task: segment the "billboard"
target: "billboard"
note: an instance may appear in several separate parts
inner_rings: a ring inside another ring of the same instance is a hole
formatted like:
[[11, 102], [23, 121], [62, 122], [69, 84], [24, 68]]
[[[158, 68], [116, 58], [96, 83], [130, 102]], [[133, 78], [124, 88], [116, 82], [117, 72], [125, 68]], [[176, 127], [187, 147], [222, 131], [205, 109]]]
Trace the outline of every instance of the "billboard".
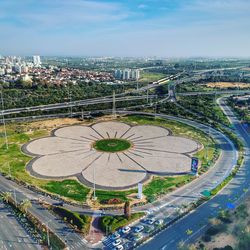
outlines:
[[199, 163], [199, 159], [195, 157], [192, 157], [191, 162], [191, 172], [194, 174], [198, 174]]

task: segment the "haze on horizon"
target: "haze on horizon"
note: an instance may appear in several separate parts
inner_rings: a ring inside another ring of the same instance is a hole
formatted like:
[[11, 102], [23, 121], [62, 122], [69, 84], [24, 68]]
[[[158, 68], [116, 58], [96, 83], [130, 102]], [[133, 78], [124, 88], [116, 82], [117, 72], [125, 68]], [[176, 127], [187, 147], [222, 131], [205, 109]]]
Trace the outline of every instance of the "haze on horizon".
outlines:
[[14, 0], [8, 1], [0, 0], [0, 55], [27, 55], [38, 54], [42, 55], [101, 56], [135, 56], [184, 57], [206, 56], [213, 57], [250, 57], [250, 0], [244, 0], [122, 0], [45, 0], [41, 1], [31, 0]]

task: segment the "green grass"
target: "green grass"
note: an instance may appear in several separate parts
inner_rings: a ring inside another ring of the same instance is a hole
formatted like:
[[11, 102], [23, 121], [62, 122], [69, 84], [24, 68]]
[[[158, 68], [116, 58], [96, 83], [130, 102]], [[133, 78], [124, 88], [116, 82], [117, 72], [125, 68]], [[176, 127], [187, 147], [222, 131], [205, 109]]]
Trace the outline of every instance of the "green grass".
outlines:
[[129, 141], [122, 139], [103, 139], [95, 142], [94, 147], [95, 149], [99, 151], [110, 152], [116, 152], [123, 151], [130, 148], [131, 147], [131, 143]]
[[139, 81], [139, 82], [143, 83], [147, 83], [159, 80], [166, 77], [167, 75], [161, 73], [145, 72], [141, 72], [141, 77]]
[[99, 225], [100, 229], [104, 232], [113, 232], [117, 230], [119, 228], [125, 226], [134, 221], [144, 216], [144, 213], [141, 212], [137, 213], [131, 214], [131, 216], [128, 220], [124, 215], [120, 216], [104, 216], [100, 218]]
[[89, 188], [87, 188], [82, 185], [78, 182], [74, 180], [64, 180], [62, 181], [51, 181], [47, 183], [45, 184], [47, 185], [42, 186], [42, 188], [52, 193], [69, 198], [73, 200], [81, 202], [85, 202], [86, 200], [86, 196], [87, 196], [89, 192]]
[[194, 178], [195, 177], [188, 175], [184, 175], [186, 176], [174, 177], [153, 177], [153, 179], [150, 183], [145, 186], [143, 190], [143, 194], [146, 196], [148, 201], [151, 202], [155, 200], [157, 196], [168, 193], [176, 188], [181, 186], [193, 180]]
[[128, 200], [128, 198], [127, 196], [133, 193], [135, 193], [138, 191], [135, 189], [131, 190], [125, 191], [112, 191], [98, 190], [96, 191], [96, 195], [98, 199], [98, 201], [102, 204], [107, 204], [108, 201], [115, 198], [121, 200], [121, 202], [124, 202]]

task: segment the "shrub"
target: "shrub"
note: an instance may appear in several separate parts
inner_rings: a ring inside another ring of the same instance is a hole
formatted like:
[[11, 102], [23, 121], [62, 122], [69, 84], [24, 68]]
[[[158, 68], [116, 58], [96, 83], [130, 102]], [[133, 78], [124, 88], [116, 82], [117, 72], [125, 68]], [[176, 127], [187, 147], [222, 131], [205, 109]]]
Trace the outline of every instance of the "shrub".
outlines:
[[89, 225], [91, 218], [90, 216], [82, 215], [79, 214], [66, 209], [61, 207], [56, 207], [56, 206], [52, 208], [53, 211], [69, 223], [77, 227], [77, 229], [83, 232], [84, 233], [86, 233], [89, 227]]

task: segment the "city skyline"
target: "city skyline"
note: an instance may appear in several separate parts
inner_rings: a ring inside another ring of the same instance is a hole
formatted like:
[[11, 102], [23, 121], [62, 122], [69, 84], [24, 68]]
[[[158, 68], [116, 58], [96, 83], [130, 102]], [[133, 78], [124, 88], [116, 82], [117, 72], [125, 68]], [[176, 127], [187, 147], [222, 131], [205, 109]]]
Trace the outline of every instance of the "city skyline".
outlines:
[[20, 2], [15, 0], [7, 2], [0, 0], [0, 29], [1, 33], [0, 54], [9, 55], [34, 55], [32, 54], [63, 56], [132, 56], [185, 57], [209, 56], [214, 57], [250, 57], [249, 43], [250, 39], [249, 29], [250, 21], [249, 13], [250, 7], [250, 2], [245, 0], [217, 0], [213, 1], [195, 0], [181, 0], [177, 1], [163, 0], [128, 1], [120, 0], [89, 1], [79, 0], [68, 1], [64, 0], [60, 1], [56, 0], [52, 2], [47, 0], [40, 2], [29, 0]]

